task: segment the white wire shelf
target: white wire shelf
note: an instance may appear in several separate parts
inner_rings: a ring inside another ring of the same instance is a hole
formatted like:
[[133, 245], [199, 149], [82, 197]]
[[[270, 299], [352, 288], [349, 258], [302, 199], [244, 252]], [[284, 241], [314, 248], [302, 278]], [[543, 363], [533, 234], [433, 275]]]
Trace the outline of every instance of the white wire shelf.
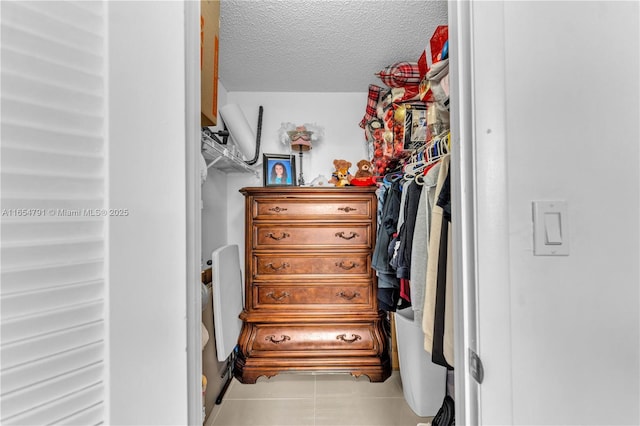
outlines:
[[236, 149], [230, 145], [224, 145], [217, 142], [204, 132], [201, 132], [201, 145], [202, 153], [207, 163], [208, 168], [212, 167], [227, 172], [237, 172], [252, 173], [259, 179], [259, 172], [245, 162]]

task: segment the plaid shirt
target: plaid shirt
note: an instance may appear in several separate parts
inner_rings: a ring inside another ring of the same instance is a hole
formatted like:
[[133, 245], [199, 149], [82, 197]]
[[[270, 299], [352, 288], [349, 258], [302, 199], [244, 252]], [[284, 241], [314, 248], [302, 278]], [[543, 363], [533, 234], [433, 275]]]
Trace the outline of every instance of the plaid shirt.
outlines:
[[417, 62], [398, 62], [385, 68], [376, 74], [382, 81], [385, 84], [389, 87], [399, 87], [411, 85], [417, 85], [421, 82], [420, 70]]
[[382, 88], [376, 85], [370, 84], [369, 89], [367, 103], [365, 114], [359, 125], [361, 128], [365, 128], [367, 122], [377, 117], [376, 110], [380, 93]]

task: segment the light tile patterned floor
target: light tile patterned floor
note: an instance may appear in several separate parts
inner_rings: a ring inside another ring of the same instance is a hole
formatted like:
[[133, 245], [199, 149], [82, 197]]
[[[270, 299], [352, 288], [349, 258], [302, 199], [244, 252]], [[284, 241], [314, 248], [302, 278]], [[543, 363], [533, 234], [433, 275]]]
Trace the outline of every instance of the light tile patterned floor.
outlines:
[[419, 423], [427, 423], [431, 418], [418, 417], [407, 404], [403, 396], [400, 377], [398, 371], [394, 371], [391, 377], [382, 383], [372, 383], [365, 377], [355, 378], [349, 375], [339, 374], [280, 374], [269, 379], [263, 377], [259, 378], [256, 384], [249, 385], [243, 384], [234, 379], [227, 392], [221, 405], [215, 406], [205, 426], [401, 426], [415, 426]]

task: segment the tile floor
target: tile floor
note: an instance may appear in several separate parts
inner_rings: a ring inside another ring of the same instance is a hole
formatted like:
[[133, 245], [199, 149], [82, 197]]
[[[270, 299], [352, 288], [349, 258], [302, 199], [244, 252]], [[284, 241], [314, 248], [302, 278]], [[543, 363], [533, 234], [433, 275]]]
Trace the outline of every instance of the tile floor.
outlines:
[[399, 372], [395, 370], [391, 377], [382, 383], [372, 383], [365, 377], [356, 378], [343, 374], [280, 374], [268, 379], [261, 377], [254, 385], [242, 384], [235, 379], [231, 383], [221, 404], [215, 407], [204, 425], [209, 426], [399, 426], [415, 426], [421, 423], [426, 423], [432, 418], [418, 417], [407, 404], [403, 396]]

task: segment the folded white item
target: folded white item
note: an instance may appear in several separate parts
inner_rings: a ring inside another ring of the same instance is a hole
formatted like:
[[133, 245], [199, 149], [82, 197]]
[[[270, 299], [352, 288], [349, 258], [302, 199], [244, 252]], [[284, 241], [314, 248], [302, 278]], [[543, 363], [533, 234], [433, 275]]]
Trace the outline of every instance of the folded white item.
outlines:
[[319, 175], [319, 176], [315, 178], [311, 181], [310, 186], [314, 187], [319, 186], [335, 186], [332, 184], [328, 183], [328, 179], [323, 175]]
[[204, 157], [200, 152], [200, 168], [201, 186], [206, 181], [208, 173], [208, 168]]
[[449, 60], [445, 59], [434, 64], [425, 77], [429, 80], [430, 86], [436, 102], [441, 108], [448, 111], [449, 109], [449, 94], [450, 90], [449, 85]]
[[204, 348], [209, 340], [210, 337], [208, 332], [204, 324], [202, 322], [201, 324], [201, 346], [203, 351], [204, 349]]

